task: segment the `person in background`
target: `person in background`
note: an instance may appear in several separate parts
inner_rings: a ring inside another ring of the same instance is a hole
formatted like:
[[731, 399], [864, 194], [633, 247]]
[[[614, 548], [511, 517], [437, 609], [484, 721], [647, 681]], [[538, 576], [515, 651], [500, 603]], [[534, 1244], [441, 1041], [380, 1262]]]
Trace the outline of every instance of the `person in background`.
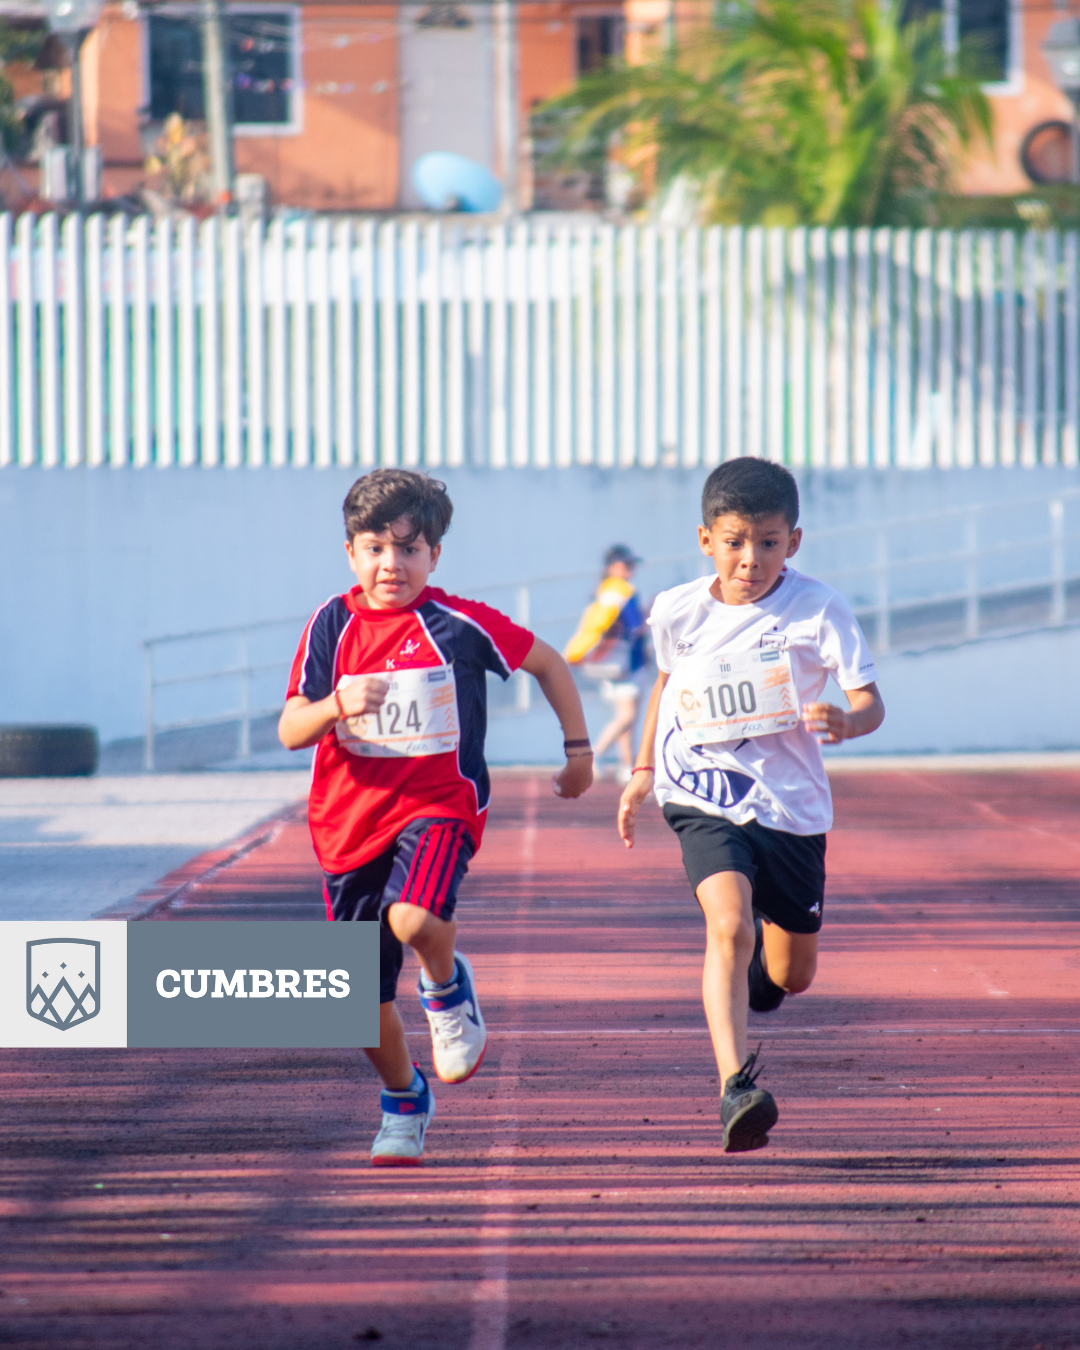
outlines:
[[616, 745], [620, 762], [616, 778], [623, 784], [629, 781], [634, 753], [633, 736], [647, 663], [646, 622], [633, 582], [634, 569], [641, 560], [624, 544], [610, 546], [604, 557], [605, 570], [592, 602], [585, 610], [563, 654], [570, 665], [580, 667], [587, 676], [600, 680], [600, 696], [615, 707], [615, 715], [602, 731], [594, 749], [596, 764], [610, 745]]

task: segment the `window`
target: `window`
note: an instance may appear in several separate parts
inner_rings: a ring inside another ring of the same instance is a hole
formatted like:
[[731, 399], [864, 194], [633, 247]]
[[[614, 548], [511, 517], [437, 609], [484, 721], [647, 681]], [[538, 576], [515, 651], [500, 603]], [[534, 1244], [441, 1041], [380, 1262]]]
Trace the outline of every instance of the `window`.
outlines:
[[[227, 56], [232, 77], [233, 118], [236, 131], [298, 130], [298, 84], [295, 67], [298, 45], [294, 9], [228, 10], [225, 16]], [[149, 110], [152, 121], [161, 121], [175, 111], [186, 119], [203, 120], [202, 29], [198, 14], [170, 13], [149, 16]]]
[[601, 69], [614, 57], [622, 54], [623, 36], [623, 26], [621, 17], [617, 15], [578, 18], [576, 22], [577, 57], [577, 73], [583, 74]]
[[1011, 49], [1014, 0], [907, 0], [904, 9], [905, 18], [916, 18], [932, 13], [942, 14], [946, 50], [955, 51], [961, 42], [968, 42], [975, 48], [986, 73], [985, 78], [988, 83], [1002, 83], [1008, 81], [1016, 59]]
[[987, 80], [1002, 83], [1009, 78], [1009, 46], [1010, 6], [1007, 0], [959, 0], [958, 9], [959, 39], [961, 43], [970, 41], [976, 48], [978, 58], [987, 68]]

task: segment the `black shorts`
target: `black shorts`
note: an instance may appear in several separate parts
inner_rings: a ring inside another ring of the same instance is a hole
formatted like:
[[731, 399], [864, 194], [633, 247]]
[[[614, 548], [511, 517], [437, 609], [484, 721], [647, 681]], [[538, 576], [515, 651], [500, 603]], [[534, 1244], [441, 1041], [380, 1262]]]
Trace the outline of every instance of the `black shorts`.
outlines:
[[403, 946], [389, 927], [386, 911], [391, 904], [399, 902], [417, 905], [448, 921], [454, 914], [458, 889], [475, 849], [466, 825], [457, 819], [423, 818], [410, 822], [387, 850], [355, 870], [342, 874], [324, 874], [324, 892], [328, 918], [337, 921], [380, 921], [380, 1003], [393, 1002], [403, 959]]
[[731, 871], [743, 873], [752, 883], [754, 910], [788, 932], [810, 934], [820, 931], [824, 899], [826, 834], [801, 836], [770, 829], [752, 819], [742, 826], [690, 807], [669, 804], [664, 807], [664, 817], [679, 837], [686, 874], [694, 891], [708, 876]]

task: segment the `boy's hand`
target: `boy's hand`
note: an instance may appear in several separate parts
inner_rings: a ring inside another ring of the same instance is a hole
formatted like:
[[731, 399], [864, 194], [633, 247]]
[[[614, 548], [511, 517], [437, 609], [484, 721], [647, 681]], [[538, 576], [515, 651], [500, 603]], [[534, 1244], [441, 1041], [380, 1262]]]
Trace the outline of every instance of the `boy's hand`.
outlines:
[[372, 675], [358, 677], [337, 690], [341, 705], [348, 716], [357, 716], [378, 711], [382, 706], [386, 698], [389, 686], [388, 679]]
[[593, 783], [593, 755], [578, 754], [568, 759], [565, 765], [553, 779], [553, 790], [557, 796], [568, 798], [580, 797]]
[[655, 777], [654, 772], [642, 769], [633, 773], [631, 780], [622, 793], [618, 810], [617, 823], [619, 833], [627, 848], [633, 848], [637, 811], [652, 791]]
[[817, 739], [819, 743], [827, 745], [836, 744], [849, 737], [850, 731], [847, 714], [837, 706], [825, 703], [804, 704], [803, 713], [803, 720], [807, 728]]

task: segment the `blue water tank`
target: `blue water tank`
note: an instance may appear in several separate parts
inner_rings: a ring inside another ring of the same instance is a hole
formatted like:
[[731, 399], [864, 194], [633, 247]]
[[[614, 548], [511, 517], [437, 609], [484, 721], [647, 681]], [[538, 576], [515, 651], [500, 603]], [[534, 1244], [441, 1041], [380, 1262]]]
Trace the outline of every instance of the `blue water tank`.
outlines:
[[484, 166], [456, 153], [448, 152], [429, 152], [418, 158], [413, 165], [411, 176], [414, 188], [427, 208], [438, 211], [461, 211], [477, 213], [491, 212], [497, 209], [502, 199], [502, 186], [496, 177]]

